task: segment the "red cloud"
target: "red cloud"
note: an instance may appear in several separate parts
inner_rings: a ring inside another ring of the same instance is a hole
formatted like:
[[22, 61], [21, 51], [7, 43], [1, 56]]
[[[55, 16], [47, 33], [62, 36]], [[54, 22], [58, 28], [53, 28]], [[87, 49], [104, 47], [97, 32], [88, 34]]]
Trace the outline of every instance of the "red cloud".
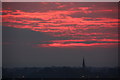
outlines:
[[50, 44], [39, 44], [36, 46], [41, 47], [87, 47], [94, 46], [92, 47], [100, 46], [98, 47], [102, 46], [100, 47], [106, 47], [114, 45], [117, 45], [117, 43], [93, 43], [89, 44], [81, 43], [71, 43], [67, 44], [57, 43], [52, 43]]
[[74, 40], [68, 39], [70, 40], [55, 40], [47, 41], [50, 43], [44, 44], [39, 44], [36, 46], [41, 47], [82, 47], [80, 46], [84, 47], [83, 46], [87, 47], [92, 46], [98, 46], [107, 47], [113, 45], [117, 45], [119, 40], [115, 39], [117, 40], [113, 39], [91, 39], [77, 40], [79, 39]]
[[[104, 18], [82, 17], [72, 17], [71, 15], [78, 12], [80, 13], [89, 14], [93, 13], [106, 11], [108, 13], [113, 11], [112, 9], [98, 10], [90, 10], [94, 8], [92, 7], [76, 7], [66, 10], [51, 10], [44, 12], [26, 12], [19, 10], [14, 11], [10, 10], [4, 10], [2, 11], [3, 13], [2, 17], [3, 25], [4, 26], [16, 28], [30, 29], [31, 30], [45, 33], [49, 34], [54, 37], [63, 37], [72, 39], [72, 41], [70, 40], [65, 40], [51, 41], [55, 43], [47, 44], [42, 44], [43, 47], [48, 46], [55, 47], [64, 46], [62, 47], [75, 46], [88, 46], [105, 45], [111, 45], [112, 43], [93, 43], [89, 44], [81, 43], [72, 43], [72, 42], [79, 41], [98, 41], [103, 42], [101, 41], [113, 42], [118, 42], [117, 40], [118, 36], [117, 29], [118, 23], [118, 19], [113, 18], [109, 18], [105, 17]], [[55, 3], [60, 6], [57, 7], [62, 8], [66, 6], [64, 5], [62, 5]], [[64, 42], [71, 42], [71, 43], [64, 44]], [[46, 3], [45, 5], [47, 5]]]

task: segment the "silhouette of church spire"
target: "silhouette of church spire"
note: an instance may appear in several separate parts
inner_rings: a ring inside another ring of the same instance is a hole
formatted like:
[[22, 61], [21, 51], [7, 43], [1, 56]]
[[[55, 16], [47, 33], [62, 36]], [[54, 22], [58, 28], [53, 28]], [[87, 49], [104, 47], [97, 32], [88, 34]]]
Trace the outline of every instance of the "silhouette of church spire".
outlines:
[[85, 78], [86, 76], [86, 66], [84, 57], [83, 56], [82, 67], [82, 72], [81, 70], [82, 74], [81, 78]]
[[85, 68], [85, 61], [83, 56], [83, 59], [82, 68]]

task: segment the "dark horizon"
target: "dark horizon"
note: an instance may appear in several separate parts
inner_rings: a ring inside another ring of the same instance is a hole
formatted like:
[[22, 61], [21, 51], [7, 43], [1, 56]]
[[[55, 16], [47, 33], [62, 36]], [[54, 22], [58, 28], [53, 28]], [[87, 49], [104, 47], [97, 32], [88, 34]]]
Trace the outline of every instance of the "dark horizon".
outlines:
[[40, 78], [38, 79], [43, 78], [48, 78], [46, 79], [53, 78], [67, 78], [65, 79], [72, 78], [119, 78], [119, 76], [118, 71], [120, 71], [120, 67], [119, 70], [117, 69], [119, 68], [92, 68], [94, 67], [90, 68], [76, 67], [45, 67], [43, 68], [3, 68], [3, 79], [10, 78], [26, 78], [24, 79], [31, 78]]

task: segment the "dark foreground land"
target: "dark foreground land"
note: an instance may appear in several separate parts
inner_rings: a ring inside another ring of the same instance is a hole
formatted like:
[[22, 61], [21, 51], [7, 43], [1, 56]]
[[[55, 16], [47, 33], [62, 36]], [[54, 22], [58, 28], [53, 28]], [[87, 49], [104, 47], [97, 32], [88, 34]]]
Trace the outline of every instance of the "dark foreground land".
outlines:
[[119, 68], [99, 68], [91, 67], [87, 68], [75, 67], [50, 67], [38, 68], [32, 67], [34, 68], [3, 68], [2, 73], [2, 78], [4, 79], [9, 78], [13, 78], [11, 79], [16, 78], [41, 78], [41, 80], [43, 79], [44, 80], [46, 78], [119, 78], [119, 74], [118, 73], [120, 70]]

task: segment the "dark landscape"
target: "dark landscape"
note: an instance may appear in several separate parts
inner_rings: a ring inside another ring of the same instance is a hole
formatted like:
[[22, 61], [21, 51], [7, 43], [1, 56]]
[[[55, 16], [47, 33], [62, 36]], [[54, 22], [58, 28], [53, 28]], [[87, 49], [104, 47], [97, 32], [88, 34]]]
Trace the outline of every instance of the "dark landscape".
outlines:
[[39, 67], [27, 68], [3, 68], [3, 78], [118, 78], [119, 74], [118, 76], [118, 68], [108, 68], [102, 67], [104, 68], [89, 67], [84, 69], [81, 67], [56, 67], [52, 66], [54, 67], [45, 67], [37, 68]]

